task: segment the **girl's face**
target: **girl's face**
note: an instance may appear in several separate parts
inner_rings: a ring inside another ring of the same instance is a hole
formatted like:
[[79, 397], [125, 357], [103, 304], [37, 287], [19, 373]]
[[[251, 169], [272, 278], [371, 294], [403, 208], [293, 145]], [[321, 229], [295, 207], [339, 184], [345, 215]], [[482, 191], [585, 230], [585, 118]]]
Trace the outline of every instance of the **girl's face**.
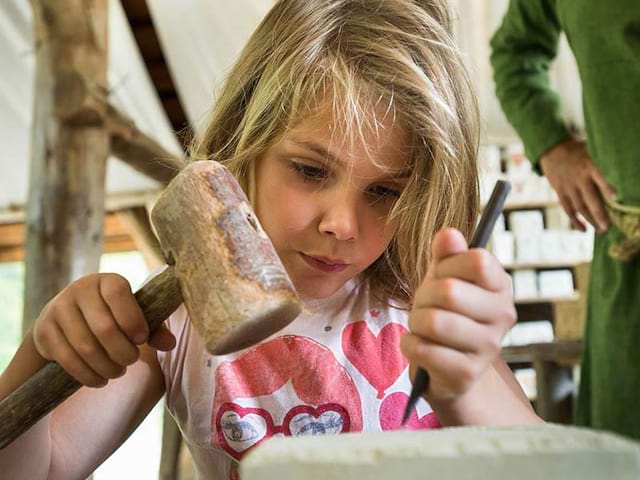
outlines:
[[[364, 142], [340, 129], [341, 124], [335, 120], [330, 102], [326, 102], [313, 117], [306, 119], [290, 130], [256, 162], [256, 212], [264, 229], [272, 241], [298, 292], [305, 297], [324, 298], [334, 293], [347, 281], [362, 272], [382, 255], [395, 233], [396, 225], [386, 225], [387, 217], [408, 179], [408, 135], [388, 117], [363, 133]], [[384, 167], [377, 167], [371, 159]]]

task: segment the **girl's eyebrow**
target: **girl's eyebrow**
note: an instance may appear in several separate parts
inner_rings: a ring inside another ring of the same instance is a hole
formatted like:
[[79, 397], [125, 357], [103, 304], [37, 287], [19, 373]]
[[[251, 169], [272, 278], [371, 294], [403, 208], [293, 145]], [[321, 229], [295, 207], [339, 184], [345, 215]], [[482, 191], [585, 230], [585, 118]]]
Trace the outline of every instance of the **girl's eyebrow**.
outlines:
[[313, 141], [307, 140], [290, 140], [299, 146], [306, 148], [336, 164], [342, 164], [343, 162], [335, 155], [322, 145]]
[[[291, 140], [291, 142], [297, 145], [308, 149], [319, 155], [325, 158], [331, 162], [339, 165], [344, 163], [341, 159], [328, 150], [327, 148], [320, 144], [310, 140]], [[393, 179], [402, 179], [410, 177], [412, 173], [411, 169], [406, 169], [396, 173], [392, 174]]]

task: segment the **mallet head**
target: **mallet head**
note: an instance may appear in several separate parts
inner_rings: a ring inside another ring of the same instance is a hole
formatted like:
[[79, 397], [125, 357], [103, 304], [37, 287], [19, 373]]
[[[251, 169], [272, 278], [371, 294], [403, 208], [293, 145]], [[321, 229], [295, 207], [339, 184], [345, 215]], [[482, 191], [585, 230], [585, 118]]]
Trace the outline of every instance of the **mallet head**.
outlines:
[[197, 161], [187, 166], [174, 178], [159, 199], [152, 212], [152, 222], [156, 230], [167, 262], [174, 265], [184, 302], [192, 322], [211, 354], [223, 355], [253, 345], [288, 325], [301, 312], [301, 305], [285, 270], [271, 242], [262, 228], [241, 188], [231, 173], [217, 161]]

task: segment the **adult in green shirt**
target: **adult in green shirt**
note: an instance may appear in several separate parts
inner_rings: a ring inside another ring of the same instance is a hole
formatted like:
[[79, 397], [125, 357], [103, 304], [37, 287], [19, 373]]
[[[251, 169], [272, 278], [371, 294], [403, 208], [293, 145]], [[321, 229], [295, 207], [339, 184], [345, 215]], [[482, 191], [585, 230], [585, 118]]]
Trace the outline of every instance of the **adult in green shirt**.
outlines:
[[[583, 362], [576, 420], [579, 424], [614, 431], [640, 440], [640, 259], [638, 254], [640, 229], [640, 54], [640, 0], [511, 0], [502, 24], [492, 39], [492, 61], [498, 97], [509, 120], [522, 138], [527, 155], [536, 169], [544, 174], [558, 194], [561, 204], [577, 228], [584, 230], [583, 218], [595, 226], [597, 232], [591, 271]], [[556, 55], [560, 33], [565, 33], [576, 59], [583, 88], [583, 105], [586, 123], [586, 143], [573, 137], [561, 117], [559, 99], [549, 86], [549, 65]], [[619, 215], [623, 212], [628, 223], [620, 228]]]

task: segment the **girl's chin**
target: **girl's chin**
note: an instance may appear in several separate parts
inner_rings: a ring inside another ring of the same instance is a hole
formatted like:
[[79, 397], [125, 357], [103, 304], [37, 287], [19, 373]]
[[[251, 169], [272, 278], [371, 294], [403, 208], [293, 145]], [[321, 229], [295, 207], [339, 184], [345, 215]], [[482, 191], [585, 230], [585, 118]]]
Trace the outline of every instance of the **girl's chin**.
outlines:
[[319, 300], [327, 298], [331, 296], [343, 286], [345, 282], [325, 282], [321, 285], [318, 285], [319, 282], [302, 282], [294, 283], [297, 293], [302, 297], [308, 299]]

